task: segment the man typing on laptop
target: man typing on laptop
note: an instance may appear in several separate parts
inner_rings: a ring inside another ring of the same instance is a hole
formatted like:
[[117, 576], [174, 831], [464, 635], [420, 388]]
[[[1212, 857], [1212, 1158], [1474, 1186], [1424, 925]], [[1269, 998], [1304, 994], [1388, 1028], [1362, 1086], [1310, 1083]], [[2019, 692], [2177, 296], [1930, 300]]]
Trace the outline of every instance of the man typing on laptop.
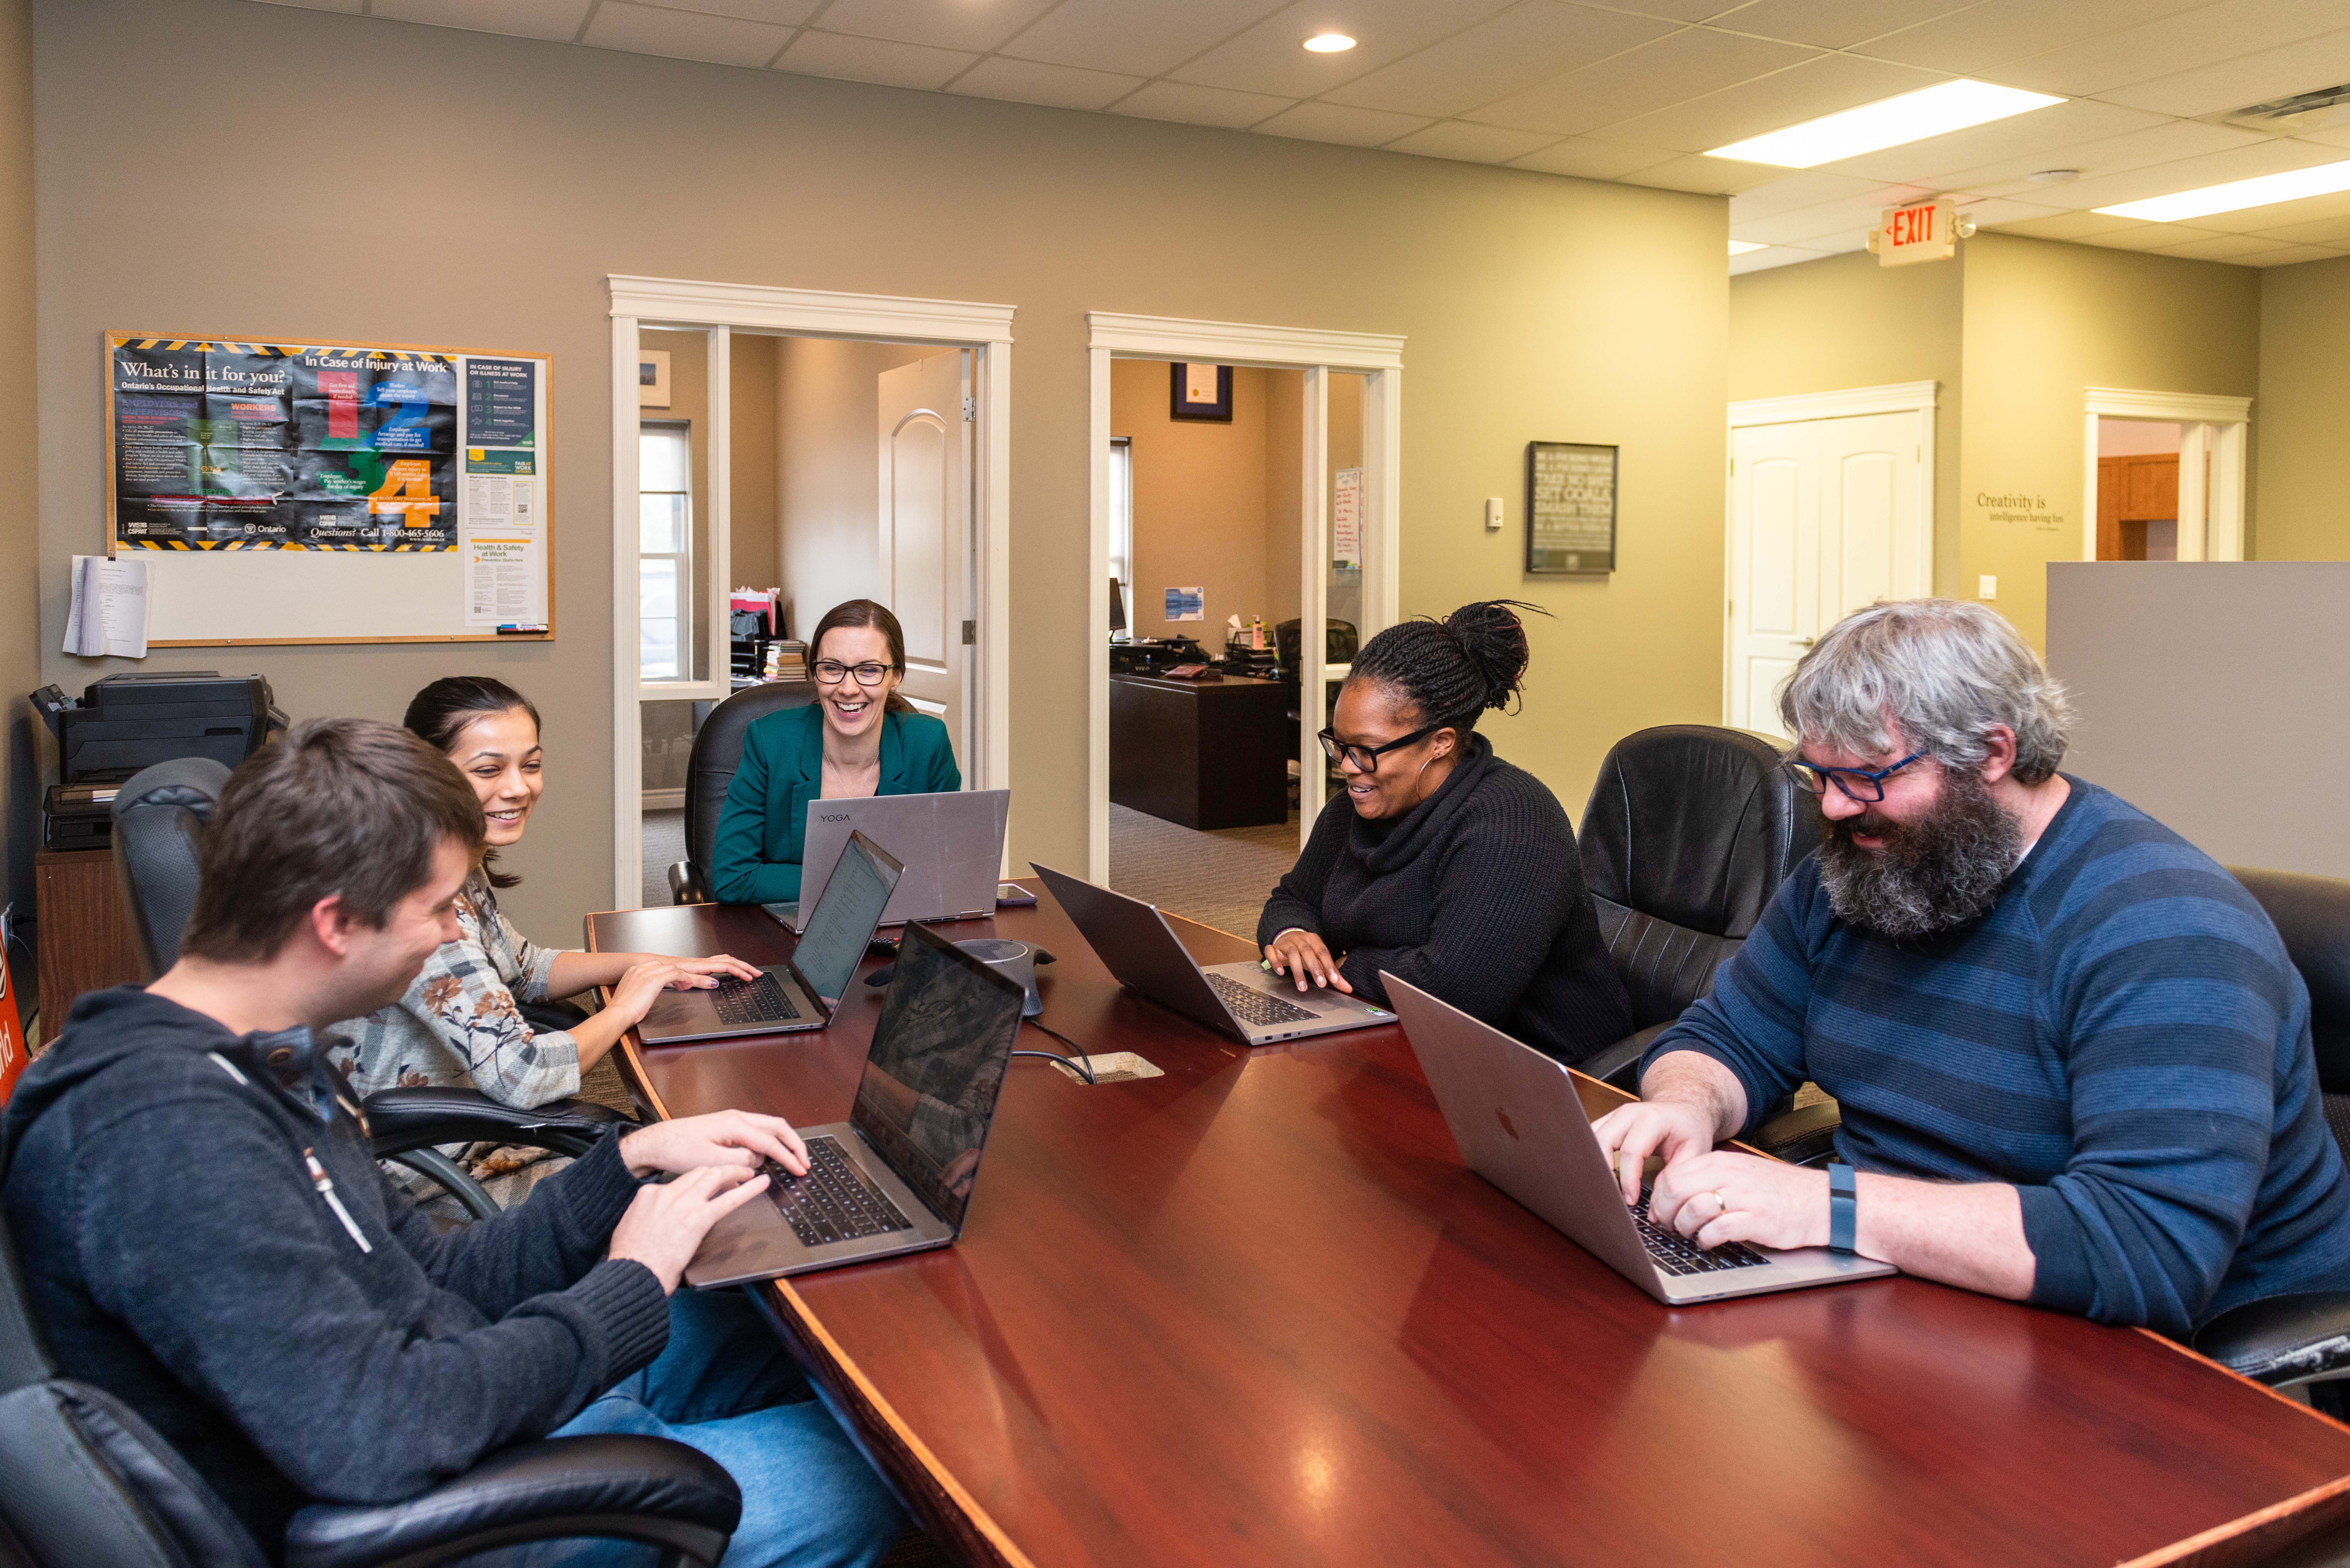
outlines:
[[[1821, 798], [1822, 846], [1786, 879], [1752, 938], [1643, 1059], [1642, 1098], [1594, 1124], [1632, 1199], [1647, 1157], [1661, 1155], [1649, 1215], [1704, 1245], [1833, 1246], [1955, 1285], [2181, 1337], [2230, 1307], [2286, 1293], [2350, 1289], [2350, 1179], [2322, 1117], [2304, 987], [2259, 905], [2211, 859], [2112, 794], [2059, 773], [2069, 716], [2064, 694], [2009, 624], [1976, 604], [1926, 600], [1878, 605], [1846, 618], [1804, 656], [1780, 700], [1797, 780]], [[1823, 1172], [1713, 1148], [1779, 1110], [1807, 1077], [1839, 1101], [1838, 1164]]]

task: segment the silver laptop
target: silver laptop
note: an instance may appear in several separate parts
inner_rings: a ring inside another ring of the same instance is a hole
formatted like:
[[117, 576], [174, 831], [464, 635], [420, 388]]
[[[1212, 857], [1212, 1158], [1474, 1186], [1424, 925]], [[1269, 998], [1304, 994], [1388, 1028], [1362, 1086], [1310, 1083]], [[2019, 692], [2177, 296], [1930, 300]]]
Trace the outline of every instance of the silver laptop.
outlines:
[[1472, 1169], [1652, 1296], [1673, 1306], [1897, 1273], [1891, 1264], [1817, 1248], [1783, 1251], [1730, 1242], [1709, 1251], [1646, 1220], [1646, 1185], [1639, 1209], [1627, 1208], [1616, 1172], [1594, 1134], [1572, 1075], [1562, 1064], [1384, 971], [1381, 976], [1463, 1159]]
[[1190, 954], [1157, 907], [1038, 865], [1033, 866], [1057, 902], [1117, 980], [1145, 997], [1253, 1045], [1397, 1022], [1394, 1013], [1343, 992], [1315, 988], [1300, 993], [1293, 981], [1267, 971], [1252, 960], [1201, 966]]
[[787, 962], [764, 967], [757, 981], [727, 980], [715, 988], [662, 992], [638, 1025], [640, 1039], [648, 1045], [743, 1035], [817, 1030], [826, 1027], [852, 981], [901, 874], [900, 863], [868, 837], [854, 835]]
[[809, 1172], [795, 1179], [769, 1164], [770, 1188], [713, 1225], [684, 1275], [694, 1287], [716, 1287], [945, 1246], [961, 1234], [1006, 1067], [1022, 1020], [1023, 987], [920, 926], [909, 926], [881, 1010], [849, 1121], [799, 1128], [809, 1155]]
[[997, 790], [813, 800], [806, 805], [801, 898], [796, 903], [765, 904], [767, 911], [796, 930], [806, 929], [802, 911], [813, 910], [851, 833], [860, 832], [892, 849], [907, 868], [880, 922], [886, 925], [983, 917], [993, 914], [1008, 815], [1010, 791]]

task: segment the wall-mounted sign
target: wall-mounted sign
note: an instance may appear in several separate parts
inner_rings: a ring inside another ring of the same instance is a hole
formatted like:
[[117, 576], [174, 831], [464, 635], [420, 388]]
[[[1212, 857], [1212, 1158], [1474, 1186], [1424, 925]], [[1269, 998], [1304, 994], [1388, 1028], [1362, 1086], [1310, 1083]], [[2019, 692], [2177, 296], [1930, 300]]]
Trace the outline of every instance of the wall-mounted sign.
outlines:
[[1954, 254], [1959, 233], [1955, 204], [1947, 199], [1882, 210], [1880, 224], [1870, 235], [1870, 246], [1885, 267], [1918, 262], [1950, 259]]
[[1618, 449], [1611, 445], [1534, 441], [1527, 446], [1526, 500], [1527, 538], [1525, 572], [1534, 575], [1603, 575], [1614, 571], [1615, 562]]

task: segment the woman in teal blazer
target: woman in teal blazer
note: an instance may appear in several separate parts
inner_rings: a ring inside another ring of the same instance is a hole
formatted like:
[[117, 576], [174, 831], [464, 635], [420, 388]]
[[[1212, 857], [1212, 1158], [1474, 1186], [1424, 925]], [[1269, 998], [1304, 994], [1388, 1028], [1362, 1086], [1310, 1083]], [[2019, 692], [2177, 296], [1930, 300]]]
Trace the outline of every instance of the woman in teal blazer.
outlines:
[[796, 902], [800, 892], [806, 804], [815, 799], [951, 792], [962, 787], [945, 724], [915, 711], [895, 693], [906, 672], [902, 631], [891, 611], [872, 600], [858, 599], [835, 607], [818, 622], [809, 644], [816, 701], [769, 714], [751, 724], [719, 821], [711, 871], [711, 892], [722, 904]]

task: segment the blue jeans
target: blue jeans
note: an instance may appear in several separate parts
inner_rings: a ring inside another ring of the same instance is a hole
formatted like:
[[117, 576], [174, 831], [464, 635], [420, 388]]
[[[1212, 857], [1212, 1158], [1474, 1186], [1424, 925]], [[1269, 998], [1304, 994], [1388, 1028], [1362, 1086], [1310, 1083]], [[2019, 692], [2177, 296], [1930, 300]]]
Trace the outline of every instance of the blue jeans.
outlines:
[[[660, 1357], [609, 1390], [551, 1436], [630, 1434], [662, 1437], [691, 1446], [717, 1461], [733, 1477], [743, 1494], [743, 1515], [723, 1560], [725, 1568], [864, 1568], [883, 1557], [900, 1535], [906, 1520], [888, 1490], [811, 1391], [755, 1307], [742, 1292], [702, 1293], [681, 1288], [671, 1299], [671, 1338]], [[656, 1562], [655, 1549], [629, 1542], [545, 1542], [470, 1560], [483, 1568], [638, 1568]]]

